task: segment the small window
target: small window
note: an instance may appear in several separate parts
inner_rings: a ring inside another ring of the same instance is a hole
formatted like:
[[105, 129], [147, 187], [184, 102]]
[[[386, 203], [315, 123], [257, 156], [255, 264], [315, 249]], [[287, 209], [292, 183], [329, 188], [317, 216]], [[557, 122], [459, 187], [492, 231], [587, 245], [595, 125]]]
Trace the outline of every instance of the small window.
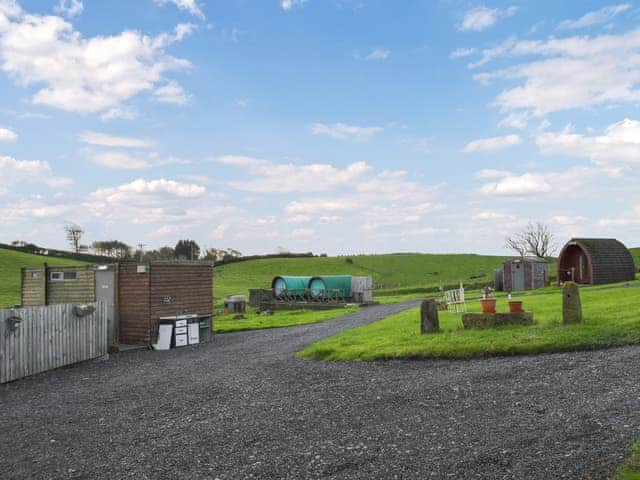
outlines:
[[77, 273], [72, 271], [63, 272], [59, 271], [53, 271], [55, 272], [50, 272], [50, 281], [55, 281], [53, 282], [62, 281], [75, 281], [77, 278]]
[[63, 272], [50, 272], [50, 280], [53, 281], [62, 281], [63, 279]]
[[40, 278], [39, 272], [33, 272], [31, 273], [31, 277], [32, 279], [36, 279]]

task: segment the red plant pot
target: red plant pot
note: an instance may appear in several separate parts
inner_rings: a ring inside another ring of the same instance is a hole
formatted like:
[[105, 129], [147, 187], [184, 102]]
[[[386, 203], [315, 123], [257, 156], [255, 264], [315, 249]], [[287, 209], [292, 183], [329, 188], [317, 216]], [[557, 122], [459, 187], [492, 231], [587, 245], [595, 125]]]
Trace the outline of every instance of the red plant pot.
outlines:
[[522, 308], [523, 302], [521, 301], [510, 301], [508, 302], [509, 306], [509, 309], [511, 313], [521, 313], [525, 311]]
[[480, 300], [480, 301], [482, 308], [483, 313], [496, 313], [496, 299], [494, 298], [490, 298], [488, 299], [484, 299]]

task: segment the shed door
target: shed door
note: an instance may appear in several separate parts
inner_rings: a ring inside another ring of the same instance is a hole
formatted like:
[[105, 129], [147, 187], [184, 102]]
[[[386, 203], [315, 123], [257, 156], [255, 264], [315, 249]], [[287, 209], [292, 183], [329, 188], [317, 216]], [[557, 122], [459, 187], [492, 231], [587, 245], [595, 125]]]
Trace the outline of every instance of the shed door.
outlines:
[[512, 291], [520, 291], [524, 290], [525, 286], [524, 277], [524, 268], [523, 264], [518, 262], [511, 263], [512, 283]]
[[97, 271], [95, 276], [96, 288], [96, 301], [105, 303], [107, 311], [108, 337], [109, 345], [116, 343], [115, 308], [115, 292], [114, 283], [115, 276], [113, 271]]

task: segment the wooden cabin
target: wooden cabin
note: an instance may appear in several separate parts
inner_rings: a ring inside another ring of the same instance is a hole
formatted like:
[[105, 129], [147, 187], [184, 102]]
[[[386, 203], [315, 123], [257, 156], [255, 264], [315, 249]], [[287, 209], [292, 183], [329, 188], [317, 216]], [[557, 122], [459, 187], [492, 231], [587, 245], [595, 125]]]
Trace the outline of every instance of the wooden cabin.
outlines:
[[558, 260], [558, 281], [560, 285], [566, 281], [572, 281], [581, 284], [589, 284], [593, 285], [613, 283], [634, 280], [636, 269], [633, 258], [629, 250], [619, 241], [615, 239], [585, 238], [573, 238], [563, 247]]
[[189, 261], [160, 261], [143, 264], [134, 262], [119, 263], [118, 276], [119, 334], [120, 342], [134, 344], [153, 344], [157, 339], [160, 318], [186, 314], [193, 314], [211, 323], [213, 311], [213, 264], [209, 262]]
[[[502, 275], [500, 275], [502, 282], [502, 290], [510, 292], [515, 291], [533, 290], [543, 287], [548, 284], [549, 279], [548, 270], [548, 262], [544, 259], [533, 257], [520, 257], [507, 260], [503, 263]], [[496, 289], [500, 289], [498, 284], [496, 281]]]

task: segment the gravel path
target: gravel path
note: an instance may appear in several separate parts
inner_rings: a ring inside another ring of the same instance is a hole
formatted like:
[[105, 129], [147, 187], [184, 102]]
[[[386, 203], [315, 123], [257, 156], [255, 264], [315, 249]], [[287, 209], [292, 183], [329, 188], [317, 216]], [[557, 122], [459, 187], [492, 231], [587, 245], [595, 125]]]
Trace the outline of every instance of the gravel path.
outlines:
[[371, 322], [415, 304], [376, 306], [338, 320], [299, 327], [219, 335], [212, 344], [163, 352], [140, 351], [112, 356], [108, 362], [83, 364], [0, 386], [0, 477], [5, 478], [102, 478], [171, 479], [312, 478], [593, 479], [607, 479], [640, 428], [640, 347], [591, 352], [465, 361], [397, 361], [364, 363], [312, 362], [295, 359], [292, 354], [307, 344], [343, 329]]

